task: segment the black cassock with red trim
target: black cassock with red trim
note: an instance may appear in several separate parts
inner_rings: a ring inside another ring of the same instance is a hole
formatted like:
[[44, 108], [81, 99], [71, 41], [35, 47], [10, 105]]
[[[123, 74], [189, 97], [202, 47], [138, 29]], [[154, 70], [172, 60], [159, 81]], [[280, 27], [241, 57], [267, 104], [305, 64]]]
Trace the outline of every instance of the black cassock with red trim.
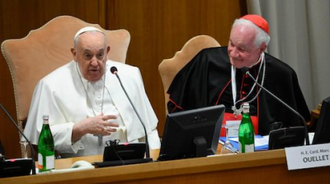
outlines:
[[[220, 104], [224, 104], [228, 113], [232, 113], [233, 102], [231, 80], [231, 66], [227, 52], [227, 47], [216, 47], [214, 48], [208, 48], [201, 51], [185, 66], [178, 72], [170, 86], [168, 92], [170, 99], [167, 105], [168, 113], [198, 108]], [[296, 73], [290, 66], [265, 52], [265, 73], [263, 86], [301, 114], [308, 122], [310, 119], [310, 113], [300, 88]], [[258, 90], [261, 90], [257, 98], [250, 103], [250, 114], [253, 116], [258, 116], [258, 133], [261, 135], [269, 135], [270, 125], [275, 122], [282, 122], [284, 127], [301, 126], [302, 123], [298, 116], [269, 94], [256, 86], [251, 93], [243, 102], [251, 100], [257, 94]], [[252, 79], [246, 76], [238, 68], [236, 72], [237, 100], [244, 98], [250, 91], [254, 83]], [[255, 77], [259, 74], [258, 82], [261, 83], [263, 70], [263, 66], [259, 73], [260, 62], [248, 70]], [[238, 109], [241, 104], [237, 104]]]

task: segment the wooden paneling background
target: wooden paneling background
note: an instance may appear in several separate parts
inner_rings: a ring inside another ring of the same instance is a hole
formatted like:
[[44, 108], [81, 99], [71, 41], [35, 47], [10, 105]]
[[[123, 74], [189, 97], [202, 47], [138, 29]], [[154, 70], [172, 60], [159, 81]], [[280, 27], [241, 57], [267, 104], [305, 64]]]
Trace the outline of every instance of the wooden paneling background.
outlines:
[[[139, 67], [142, 73], [146, 90], [150, 100], [159, 120], [158, 130], [162, 136], [166, 114], [163, 89], [160, 77], [158, 73], [158, 66], [163, 59], [173, 57], [176, 51], [180, 50], [186, 41], [194, 36], [202, 34], [206, 34], [211, 36], [218, 40], [221, 45], [227, 45], [231, 25], [234, 19], [239, 17], [247, 12], [245, 0], [92, 0], [18, 0], [0, 0], [0, 43], [5, 40], [25, 37], [31, 29], [37, 29], [53, 18], [60, 15], [72, 15], [90, 23], [96, 23], [106, 29], [127, 29], [131, 35], [131, 41], [127, 57], [127, 63]], [[6, 157], [11, 158], [20, 157], [19, 137], [17, 131], [7, 118], [3, 112], [0, 112], [0, 139], [6, 150]], [[0, 57], [0, 102], [9, 112], [14, 119], [16, 119], [15, 104], [12, 82], [9, 70], [2, 55]]]

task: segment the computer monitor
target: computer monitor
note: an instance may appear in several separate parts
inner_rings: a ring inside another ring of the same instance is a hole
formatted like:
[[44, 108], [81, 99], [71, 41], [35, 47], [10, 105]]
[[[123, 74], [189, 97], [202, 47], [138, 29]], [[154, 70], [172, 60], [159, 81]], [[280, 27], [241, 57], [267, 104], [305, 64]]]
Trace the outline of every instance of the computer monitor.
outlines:
[[321, 108], [319, 117], [317, 122], [314, 136], [312, 144], [330, 143], [330, 97], [327, 98], [323, 100]]
[[223, 116], [225, 109], [224, 105], [216, 105], [218, 106], [213, 106], [179, 112], [171, 113], [167, 115], [165, 127], [163, 134], [162, 142], [159, 156], [158, 161], [170, 160], [187, 158], [200, 157], [215, 154], [217, 150], [220, 132], [221, 129]]

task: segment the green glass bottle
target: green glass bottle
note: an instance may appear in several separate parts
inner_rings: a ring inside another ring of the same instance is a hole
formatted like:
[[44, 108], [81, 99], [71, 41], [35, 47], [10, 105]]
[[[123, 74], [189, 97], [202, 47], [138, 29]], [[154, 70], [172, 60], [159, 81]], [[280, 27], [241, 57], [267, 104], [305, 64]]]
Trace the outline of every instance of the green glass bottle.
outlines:
[[43, 172], [52, 170], [53, 168], [54, 170], [55, 155], [54, 140], [50, 129], [49, 122], [49, 117], [48, 115], [44, 115], [43, 118], [43, 124], [41, 132], [39, 137], [38, 146], [38, 166], [39, 172]]
[[255, 148], [254, 132], [254, 128], [250, 117], [249, 110], [249, 103], [246, 103], [246, 101], [243, 105], [243, 113], [241, 122], [239, 128], [239, 149], [240, 153], [243, 153], [254, 152]]

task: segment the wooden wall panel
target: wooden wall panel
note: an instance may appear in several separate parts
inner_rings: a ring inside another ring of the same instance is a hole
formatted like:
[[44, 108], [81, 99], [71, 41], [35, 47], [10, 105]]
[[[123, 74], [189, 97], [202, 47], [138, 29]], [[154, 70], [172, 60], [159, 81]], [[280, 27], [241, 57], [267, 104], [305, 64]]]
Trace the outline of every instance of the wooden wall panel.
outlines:
[[[101, 24], [101, 26], [105, 26], [104, 16], [105, 0], [94, 1], [84, 0], [36, 0], [0, 0], [0, 43], [7, 39], [13, 39], [25, 37], [29, 32], [29, 31], [40, 27], [55, 17], [61, 15], [72, 15], [88, 22]], [[0, 113], [0, 139], [6, 150], [6, 157], [9, 158], [21, 157], [18, 132], [2, 111]], [[8, 110], [12, 117], [16, 120], [15, 102], [14, 98], [12, 80], [6, 63], [1, 53], [0, 60], [0, 103]], [[100, 11], [103, 14], [99, 15]]]
[[[128, 51], [127, 62], [129, 64], [137, 66], [141, 69], [147, 93], [154, 109], [160, 122], [158, 129], [161, 135], [164, 127], [165, 113], [165, 107], [162, 83], [158, 71], [158, 66], [163, 59], [170, 58], [192, 37], [201, 34], [207, 34], [217, 39], [221, 45], [227, 45], [231, 23], [236, 18], [246, 13], [246, 5], [245, 0], [92, 0], [23, 0], [0, 0], [0, 43], [7, 39], [21, 38], [26, 36], [30, 30], [36, 29], [55, 17], [61, 15], [72, 15], [90, 23], [95, 23], [100, 25], [106, 29], [127, 29], [131, 34], [131, 43]], [[11, 158], [20, 157], [19, 141], [17, 131], [6, 117], [4, 113], [0, 112], [0, 139], [6, 149], [6, 157]], [[12, 83], [9, 71], [2, 55], [0, 57], [0, 103], [7, 108], [10, 114], [16, 119], [15, 106]]]
[[107, 4], [107, 26], [111, 29], [126, 28], [131, 34], [131, 42], [127, 58], [127, 63], [139, 67], [142, 73], [148, 95], [159, 120], [159, 124], [158, 129], [161, 135], [164, 129], [165, 111], [164, 93], [162, 84], [158, 70], [158, 66], [163, 59], [173, 57], [176, 51], [179, 51], [186, 42], [191, 38], [197, 35], [206, 34], [211, 36], [218, 40], [221, 45], [227, 45], [231, 26], [234, 19], [246, 13], [246, 5], [245, 1], [233, 0], [138, 0], [109, 0]]

